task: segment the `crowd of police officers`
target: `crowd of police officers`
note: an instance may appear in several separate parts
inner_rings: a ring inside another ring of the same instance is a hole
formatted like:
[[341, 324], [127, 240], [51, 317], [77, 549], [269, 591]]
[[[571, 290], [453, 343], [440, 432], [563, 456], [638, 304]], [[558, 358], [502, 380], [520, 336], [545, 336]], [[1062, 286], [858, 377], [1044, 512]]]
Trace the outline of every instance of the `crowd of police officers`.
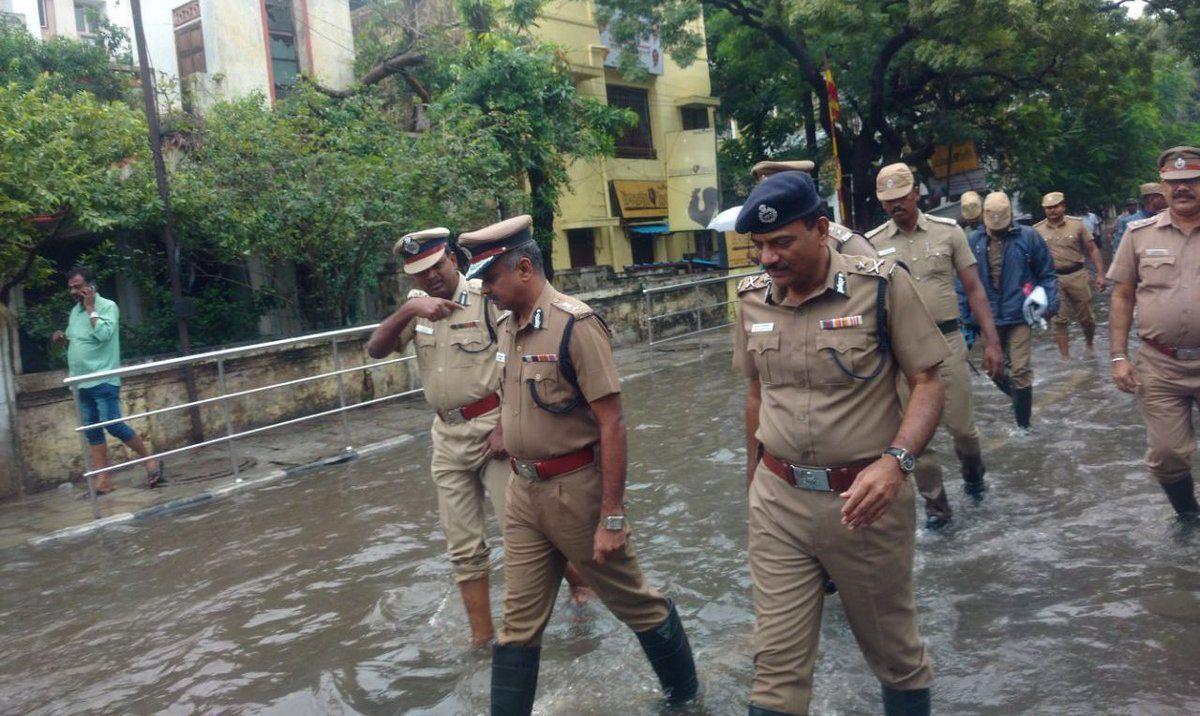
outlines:
[[[1189, 463], [1195, 444], [1191, 410], [1200, 396], [1200, 236], [1200, 149], [1177, 146], [1160, 154], [1158, 182], [1142, 186], [1144, 216], [1125, 221], [1108, 272], [1087, 223], [1066, 214], [1066, 197], [1054, 190], [1042, 198], [1046, 219], [1032, 228], [1015, 222], [1007, 194], [963, 195], [959, 223], [920, 211], [918, 185], [909, 167], [895, 163], [878, 171], [875, 193], [890, 219], [864, 236], [828, 220], [808, 162], [762, 162], [752, 171], [758, 182], [737, 214], [735, 230], [749, 235], [764, 271], [739, 283], [732, 366], [749, 381], [745, 405], [750, 563], [756, 621], [749, 714], [807, 714], [824, 597], [836, 591], [865, 659], [881, 683], [884, 714], [929, 714], [932, 668], [917, 624], [912, 582], [917, 493], [924, 502], [927, 529], [940, 529], [953, 519], [939, 463], [926, 448], [939, 423], [951, 434], [966, 494], [981, 499], [988, 488], [967, 370], [969, 341], [981, 339], [983, 371], [1011, 398], [1016, 425], [1029, 428], [1032, 409], [1031, 329], [1050, 317], [1060, 354], [1069, 357], [1068, 323], [1075, 318], [1091, 351], [1095, 332], [1091, 295], [1111, 282], [1110, 337], [1113, 382], [1136, 396], [1147, 430], [1146, 464], [1182, 520], [1199, 515]], [[373, 334], [367, 350], [378, 358], [413, 344], [427, 399], [433, 410], [431, 469], [450, 558], [476, 644], [492, 643], [491, 713], [530, 714], [536, 691], [542, 637], [564, 577], [579, 602], [593, 594], [635, 633], [670, 705], [691, 702], [701, 691], [688, 638], [674, 602], [646, 582], [633, 551], [623, 502], [627, 444], [620, 385], [606, 324], [590, 307], [550, 285], [525, 214], [456, 237], [443, 227], [416, 232], [397, 242], [395, 252], [419, 287]], [[484, 504], [489, 497], [502, 528], [506, 590], [499, 629], [493, 630], [488, 596], [489, 563]], [[1141, 349], [1131, 359], [1127, 341], [1136, 306]]]

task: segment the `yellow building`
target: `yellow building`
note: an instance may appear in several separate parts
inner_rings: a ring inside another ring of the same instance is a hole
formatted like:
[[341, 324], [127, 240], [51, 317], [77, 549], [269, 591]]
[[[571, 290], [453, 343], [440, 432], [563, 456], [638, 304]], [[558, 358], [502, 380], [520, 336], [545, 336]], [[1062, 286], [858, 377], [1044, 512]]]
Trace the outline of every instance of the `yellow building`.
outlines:
[[597, 22], [593, 2], [561, 1], [549, 3], [535, 30], [542, 40], [563, 46], [581, 93], [633, 110], [640, 117], [639, 124], [618, 141], [617, 158], [574, 164], [570, 169], [571, 186], [560, 200], [560, 214], [555, 221], [554, 268], [607, 265], [619, 270], [634, 263], [681, 260], [685, 255], [713, 256], [715, 236], [704, 228], [717, 210], [716, 146], [713, 111], [719, 102], [712, 95], [705, 51], [686, 69], [665, 54], [655, 38], [648, 38], [639, 49], [639, 62], [650, 71], [648, 81], [628, 82], [616, 68], [616, 58]]

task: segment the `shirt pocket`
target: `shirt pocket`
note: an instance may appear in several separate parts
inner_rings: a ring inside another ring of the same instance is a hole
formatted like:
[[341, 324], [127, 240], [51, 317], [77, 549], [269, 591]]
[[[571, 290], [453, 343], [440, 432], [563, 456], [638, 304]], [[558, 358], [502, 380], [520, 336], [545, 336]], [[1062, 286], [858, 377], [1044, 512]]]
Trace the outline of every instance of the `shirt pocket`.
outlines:
[[482, 354], [488, 352], [490, 342], [476, 328], [452, 330], [448, 337], [450, 348], [448, 359], [451, 367], [471, 367], [479, 363]]
[[948, 249], [940, 246], [931, 250], [922, 257], [915, 259], [911, 268], [915, 276], [923, 279], [932, 278], [948, 278], [952, 273], [952, 257]]
[[429, 328], [423, 324], [418, 324], [419, 330], [415, 330], [412, 341], [420, 362], [430, 361], [435, 359], [436, 345], [436, 340], [431, 328], [429, 333], [424, 332], [424, 328]]
[[1172, 256], [1143, 256], [1138, 263], [1139, 285], [1148, 288], [1166, 288], [1171, 286], [1176, 277], [1176, 258]]
[[782, 368], [780, 364], [780, 335], [776, 331], [766, 333], [751, 333], [747, 339], [747, 348], [750, 353], [750, 357], [754, 362], [759, 376], [760, 382], [768, 384], [780, 382], [782, 377]]
[[576, 396], [575, 390], [561, 374], [557, 362], [522, 362], [520, 370], [520, 390], [528, 394], [532, 402], [540, 408], [566, 408]]
[[855, 380], [847, 371], [863, 376], [870, 374], [876, 366], [871, 361], [872, 356], [878, 361], [874, 335], [862, 330], [833, 329], [817, 331], [815, 343], [817, 348], [817, 354], [810, 364], [810, 384], [815, 385], [840, 385], [849, 383]]

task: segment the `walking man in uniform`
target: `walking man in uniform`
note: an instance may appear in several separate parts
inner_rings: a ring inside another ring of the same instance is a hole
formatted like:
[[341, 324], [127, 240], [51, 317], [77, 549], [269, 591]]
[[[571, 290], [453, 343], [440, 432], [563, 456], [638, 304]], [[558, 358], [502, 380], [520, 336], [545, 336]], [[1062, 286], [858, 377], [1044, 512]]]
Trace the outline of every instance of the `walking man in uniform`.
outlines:
[[1167, 208], [1167, 202], [1162, 184], [1155, 182], [1141, 184], [1139, 191], [1140, 203], [1130, 198], [1131, 205], [1127, 205], [1128, 212], [1119, 218], [1114, 233], [1112, 252], [1115, 257], [1120, 243], [1130, 223], [1154, 216]]
[[[905, 265], [913, 278], [917, 292], [933, 316], [951, 351], [951, 357], [941, 364], [938, 374], [947, 394], [941, 422], [953, 438], [966, 494], [979, 497], [986, 489], [979, 433], [974, 421], [966, 342], [960, 329], [958, 297], [953, 280], [957, 277], [986, 342], [983, 359], [985, 371], [995, 379], [1003, 378], [1003, 355], [987, 298], [975, 268], [976, 260], [962, 231], [954, 220], [926, 214], [918, 209], [919, 188], [909, 167], [901, 162], [884, 167], [877, 176], [877, 197], [891, 219], [867, 234], [877, 255]], [[918, 458], [914, 478], [925, 502], [926, 528], [936, 530], [951, 522], [952, 512], [943, 484], [942, 469], [931, 449]], [[908, 396], [907, 381], [898, 375], [898, 387], [903, 401]]]
[[958, 222], [965, 234], [969, 234], [980, 226], [982, 213], [982, 200], [978, 193], [971, 191], [966, 191], [960, 197], [960, 219]]
[[620, 392], [607, 326], [588, 306], [555, 290], [544, 276], [541, 250], [532, 237], [530, 216], [522, 215], [460, 236], [461, 245], [474, 256], [468, 275], [482, 277], [484, 293], [510, 314], [501, 321], [496, 359], [501, 371], [501, 430], [514, 475], [508, 486], [504, 532], [506, 592], [501, 626], [492, 652], [492, 715], [530, 714], [534, 702], [540, 658], [540, 643], [568, 560], [575, 565], [606, 606], [637, 635], [669, 703], [683, 703], [696, 697], [698, 686], [691, 649], [674, 604], [646, 583], [630, 544], [623, 500], [626, 472], [626, 436]]
[[[1096, 272], [1094, 283], [1097, 292], [1103, 292], [1105, 287], [1105, 271], [1102, 257], [1090, 231], [1080, 218], [1066, 215], [1065, 196], [1056, 191], [1045, 194], [1042, 203], [1047, 217], [1033, 227], [1048, 245], [1058, 279], [1059, 299], [1080, 324], [1084, 333], [1086, 349], [1090, 354], [1094, 349], [1095, 322], [1091, 305], [1092, 293], [1084, 259], [1085, 255], [1090, 257]], [[1063, 360], [1069, 360], [1068, 310], [1059, 310], [1052, 319], [1055, 340]]]
[[[737, 231], [750, 234], [767, 274], [746, 279], [739, 285], [740, 305], [735, 323], [734, 369], [750, 379], [745, 409], [749, 491], [749, 553], [756, 613], [754, 674], [749, 710], [751, 716], [808, 713], [827, 573], [837, 583], [847, 618], [866, 660], [881, 683], [885, 714], [929, 714], [932, 669], [917, 627], [912, 582], [915, 534], [914, 489], [908, 476], [936, 427], [944, 398], [937, 367], [952, 354], [906, 272], [888, 259], [846, 256], [831, 250], [816, 188], [807, 173], [782, 172], [754, 188], [736, 221]], [[911, 394], [903, 412], [895, 384], [900, 371], [907, 377]]]
[[[1114, 283], [1110, 314], [1113, 381], [1120, 390], [1135, 394], [1147, 429], [1146, 464], [1180, 518], [1195, 519], [1200, 513], [1189, 463], [1196, 446], [1192, 415], [1200, 396], [1200, 193], [1200, 148], [1178, 146], [1161, 153], [1158, 164], [1169, 208], [1165, 212], [1131, 223], [1107, 275]], [[1128, 338], [1135, 306], [1138, 314], [1138, 333], [1143, 343], [1133, 364], [1127, 354]]]
[[[393, 251], [419, 286], [398, 309], [378, 326], [366, 347], [373, 359], [404, 351], [413, 342], [426, 400], [433, 409], [431, 473], [437, 489], [439, 515], [454, 572], [476, 647], [486, 644], [495, 636], [489, 601], [490, 550], [486, 538], [484, 492], [490, 497], [498, 520], [504, 515], [504, 498], [510, 471], [498, 429], [500, 371], [495, 359], [497, 310], [481, 293], [478, 281], [469, 281], [459, 272], [454, 254], [448, 250], [449, 229], [437, 228], [411, 233], [398, 241]], [[587, 589], [572, 569], [568, 576], [579, 600], [585, 598]]]
[[1012, 400], [1016, 425], [1024, 430], [1030, 427], [1032, 407], [1031, 326], [1058, 311], [1057, 280], [1049, 250], [1044, 240], [1030, 227], [1013, 224], [1011, 204], [1007, 195], [1001, 192], [992, 192], [985, 198], [983, 212], [985, 230], [974, 231], [968, 240], [977, 260], [977, 269], [986, 292], [1006, 362], [1006, 377], [993, 382]]

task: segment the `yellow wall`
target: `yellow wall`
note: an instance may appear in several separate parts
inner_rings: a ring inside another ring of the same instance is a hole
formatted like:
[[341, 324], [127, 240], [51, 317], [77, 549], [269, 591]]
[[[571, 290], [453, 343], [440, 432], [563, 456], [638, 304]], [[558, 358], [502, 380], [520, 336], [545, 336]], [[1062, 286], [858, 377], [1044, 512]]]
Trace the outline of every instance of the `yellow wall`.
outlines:
[[[606, 102], [606, 83], [645, 87], [648, 91], [653, 142], [657, 156], [655, 160], [617, 159], [574, 163], [569, 170], [571, 184], [560, 200], [560, 213], [555, 223], [554, 267], [558, 269], [570, 267], [566, 229], [594, 227], [597, 265], [610, 265], [619, 270], [633, 262], [631, 245], [610, 204], [609, 181], [631, 179], [667, 181], [669, 167], [682, 163], [703, 165], [716, 169], [715, 141], [699, 149], [692, 143], [687, 144], [688, 157], [682, 157], [678, 132], [682, 131], [682, 121], [678, 100], [687, 97], [706, 97], [712, 93], [704, 49], [688, 68], [681, 67], [666, 55], [663, 75], [651, 75], [649, 81], [638, 83], [625, 82], [618, 71], [603, 67], [605, 53], [600, 43], [600, 36], [592, 2], [560, 0], [548, 4], [536, 30], [541, 39], [560, 45], [575, 70], [579, 89], [585, 94]], [[655, 237], [655, 261], [677, 260], [694, 250], [693, 236], [689, 232]]]

